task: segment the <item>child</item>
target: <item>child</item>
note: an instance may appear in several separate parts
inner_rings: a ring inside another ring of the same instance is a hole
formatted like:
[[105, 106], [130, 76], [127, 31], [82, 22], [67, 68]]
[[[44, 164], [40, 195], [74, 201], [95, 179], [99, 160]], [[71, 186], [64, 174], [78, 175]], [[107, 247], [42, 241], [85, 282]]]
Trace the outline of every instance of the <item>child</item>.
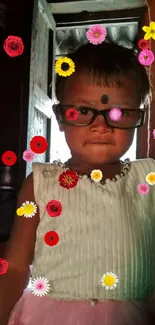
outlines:
[[[131, 162], [127, 159], [124, 163], [120, 159], [128, 150], [132, 143], [135, 129], [145, 123], [144, 114], [149, 108], [151, 100], [151, 93], [149, 81], [145, 68], [139, 63], [136, 55], [133, 51], [114, 44], [106, 43], [96, 46], [88, 43], [69, 56], [75, 64], [75, 72], [68, 77], [57, 77], [56, 92], [60, 104], [53, 106], [60, 128], [64, 133], [71, 152], [71, 157], [65, 165], [60, 162], [48, 163], [33, 163], [33, 172], [26, 179], [20, 191], [18, 202], [18, 208], [26, 201], [30, 201], [37, 205], [37, 213], [31, 218], [24, 218], [17, 216], [5, 259], [9, 262], [9, 268], [1, 283], [1, 293], [0, 304], [4, 310], [0, 314], [1, 325], [6, 325], [12, 308], [13, 308], [8, 325], [155, 325], [154, 294], [155, 251], [154, 246], [155, 220], [155, 208], [153, 203], [155, 199], [155, 190], [153, 184], [153, 179], [155, 171], [155, 161], [151, 159], [142, 159]], [[32, 263], [32, 289], [25, 289], [29, 276], [29, 267]], [[63, 64], [62, 68], [67, 71], [67, 65]], [[36, 282], [40, 287], [35, 287]]]

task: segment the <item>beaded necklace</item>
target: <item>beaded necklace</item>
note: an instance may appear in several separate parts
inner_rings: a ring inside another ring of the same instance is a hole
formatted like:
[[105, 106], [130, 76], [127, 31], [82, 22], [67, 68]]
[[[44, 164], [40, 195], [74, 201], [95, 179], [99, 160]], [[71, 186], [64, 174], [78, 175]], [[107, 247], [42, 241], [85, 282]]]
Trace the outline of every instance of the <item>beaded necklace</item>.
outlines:
[[[120, 160], [120, 161], [122, 165], [122, 167], [120, 175], [117, 174], [111, 179], [100, 180], [100, 183], [103, 185], [111, 181], [114, 182], [115, 182], [122, 177], [123, 177], [127, 174], [128, 174], [129, 171], [131, 167], [131, 162], [129, 158], [125, 159], [124, 161]], [[72, 170], [68, 165], [68, 161], [64, 163], [63, 163], [59, 160], [55, 160], [53, 163], [53, 164], [58, 165], [64, 169], [65, 168], [69, 168], [67, 169]], [[81, 179], [88, 179], [91, 178], [87, 175], [80, 175], [78, 172], [77, 174], [80, 180]], [[94, 181], [90, 179], [91, 182], [95, 182]]]

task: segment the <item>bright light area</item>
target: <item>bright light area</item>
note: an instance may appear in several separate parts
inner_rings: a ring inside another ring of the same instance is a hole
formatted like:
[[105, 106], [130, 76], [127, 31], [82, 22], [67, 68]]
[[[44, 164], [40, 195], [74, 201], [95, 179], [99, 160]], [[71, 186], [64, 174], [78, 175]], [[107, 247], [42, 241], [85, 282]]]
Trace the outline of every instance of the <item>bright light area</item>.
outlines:
[[[70, 153], [70, 151], [65, 139], [64, 132], [60, 132], [59, 129], [58, 124], [55, 117], [54, 113], [52, 111], [52, 121], [51, 144], [51, 151], [50, 162], [54, 161], [52, 160], [56, 160], [60, 159], [63, 162], [67, 161], [71, 156]], [[131, 158], [129, 159], [132, 161], [136, 160], [136, 144], [137, 132], [135, 132], [135, 134], [133, 142], [131, 147], [121, 159]]]

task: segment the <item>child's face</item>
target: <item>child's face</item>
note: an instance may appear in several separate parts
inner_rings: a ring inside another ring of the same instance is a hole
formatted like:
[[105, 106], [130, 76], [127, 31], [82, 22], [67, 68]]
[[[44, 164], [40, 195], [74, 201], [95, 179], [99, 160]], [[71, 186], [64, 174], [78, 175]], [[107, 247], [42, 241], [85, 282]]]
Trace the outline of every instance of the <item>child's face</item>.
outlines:
[[[132, 143], [134, 135], [134, 129], [127, 130], [114, 128], [107, 126], [103, 116], [99, 115], [91, 125], [81, 127], [64, 125], [60, 124], [60, 131], [64, 131], [66, 140], [72, 154], [75, 159], [84, 161], [91, 164], [100, 164], [114, 162], [121, 158], [128, 150]], [[63, 94], [63, 98], [61, 102], [62, 105], [71, 104], [95, 108], [98, 110], [111, 108], [113, 107], [139, 109], [139, 104], [136, 98], [136, 93], [131, 81], [126, 81], [125, 87], [118, 88], [111, 87], [107, 88], [95, 85], [89, 85], [89, 74], [83, 71], [82, 73], [72, 75], [66, 80], [65, 87]], [[95, 144], [89, 143], [95, 140], [106, 141], [110, 144]], [[108, 95], [108, 103], [104, 104], [100, 101], [103, 95]]]

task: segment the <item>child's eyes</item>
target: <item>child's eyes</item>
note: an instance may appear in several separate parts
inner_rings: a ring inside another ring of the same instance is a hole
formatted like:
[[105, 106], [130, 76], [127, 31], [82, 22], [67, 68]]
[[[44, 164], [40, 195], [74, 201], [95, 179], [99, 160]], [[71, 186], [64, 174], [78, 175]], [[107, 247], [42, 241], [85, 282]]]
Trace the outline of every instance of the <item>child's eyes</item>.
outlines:
[[[87, 113], [92, 114], [92, 112], [89, 108], [85, 107], [77, 108], [75, 106], [76, 111], [77, 109], [78, 111], [81, 115], [86, 115], [89, 114]], [[128, 115], [129, 117], [130, 113], [131, 112], [124, 112], [124, 110], [122, 109], [120, 109], [122, 113], [122, 117], [123, 116], [127, 115], [126, 116]]]
[[83, 108], [79, 108], [78, 111], [83, 115], [87, 115], [90, 111], [90, 109], [89, 108], [81, 107]]
[[121, 109], [122, 115], [122, 116], [126, 115], [130, 115], [130, 112], [125, 111]]
[[[77, 110], [83, 115], [86, 115], [90, 112], [92, 111], [88, 108], [81, 108]], [[122, 116], [128, 116], [132, 115], [132, 112], [128, 111], [124, 111], [124, 109], [120, 109], [122, 113]]]
[[[73, 106], [72, 108], [79, 112], [80, 115], [85, 115], [85, 116], [89, 114], [90, 115], [92, 115], [92, 110], [90, 108], [86, 107]], [[129, 116], [129, 117], [133, 115], [133, 112], [125, 110], [124, 112], [124, 109], [120, 108], [120, 109], [122, 113], [122, 117]]]
[[[90, 108], [86, 107], [72, 106], [71, 108], [75, 110], [78, 111], [79, 114], [82, 115], [86, 115], [89, 114], [87, 113], [92, 114], [92, 110], [91, 112]], [[67, 112], [68, 111], [70, 108], [67, 108]]]

